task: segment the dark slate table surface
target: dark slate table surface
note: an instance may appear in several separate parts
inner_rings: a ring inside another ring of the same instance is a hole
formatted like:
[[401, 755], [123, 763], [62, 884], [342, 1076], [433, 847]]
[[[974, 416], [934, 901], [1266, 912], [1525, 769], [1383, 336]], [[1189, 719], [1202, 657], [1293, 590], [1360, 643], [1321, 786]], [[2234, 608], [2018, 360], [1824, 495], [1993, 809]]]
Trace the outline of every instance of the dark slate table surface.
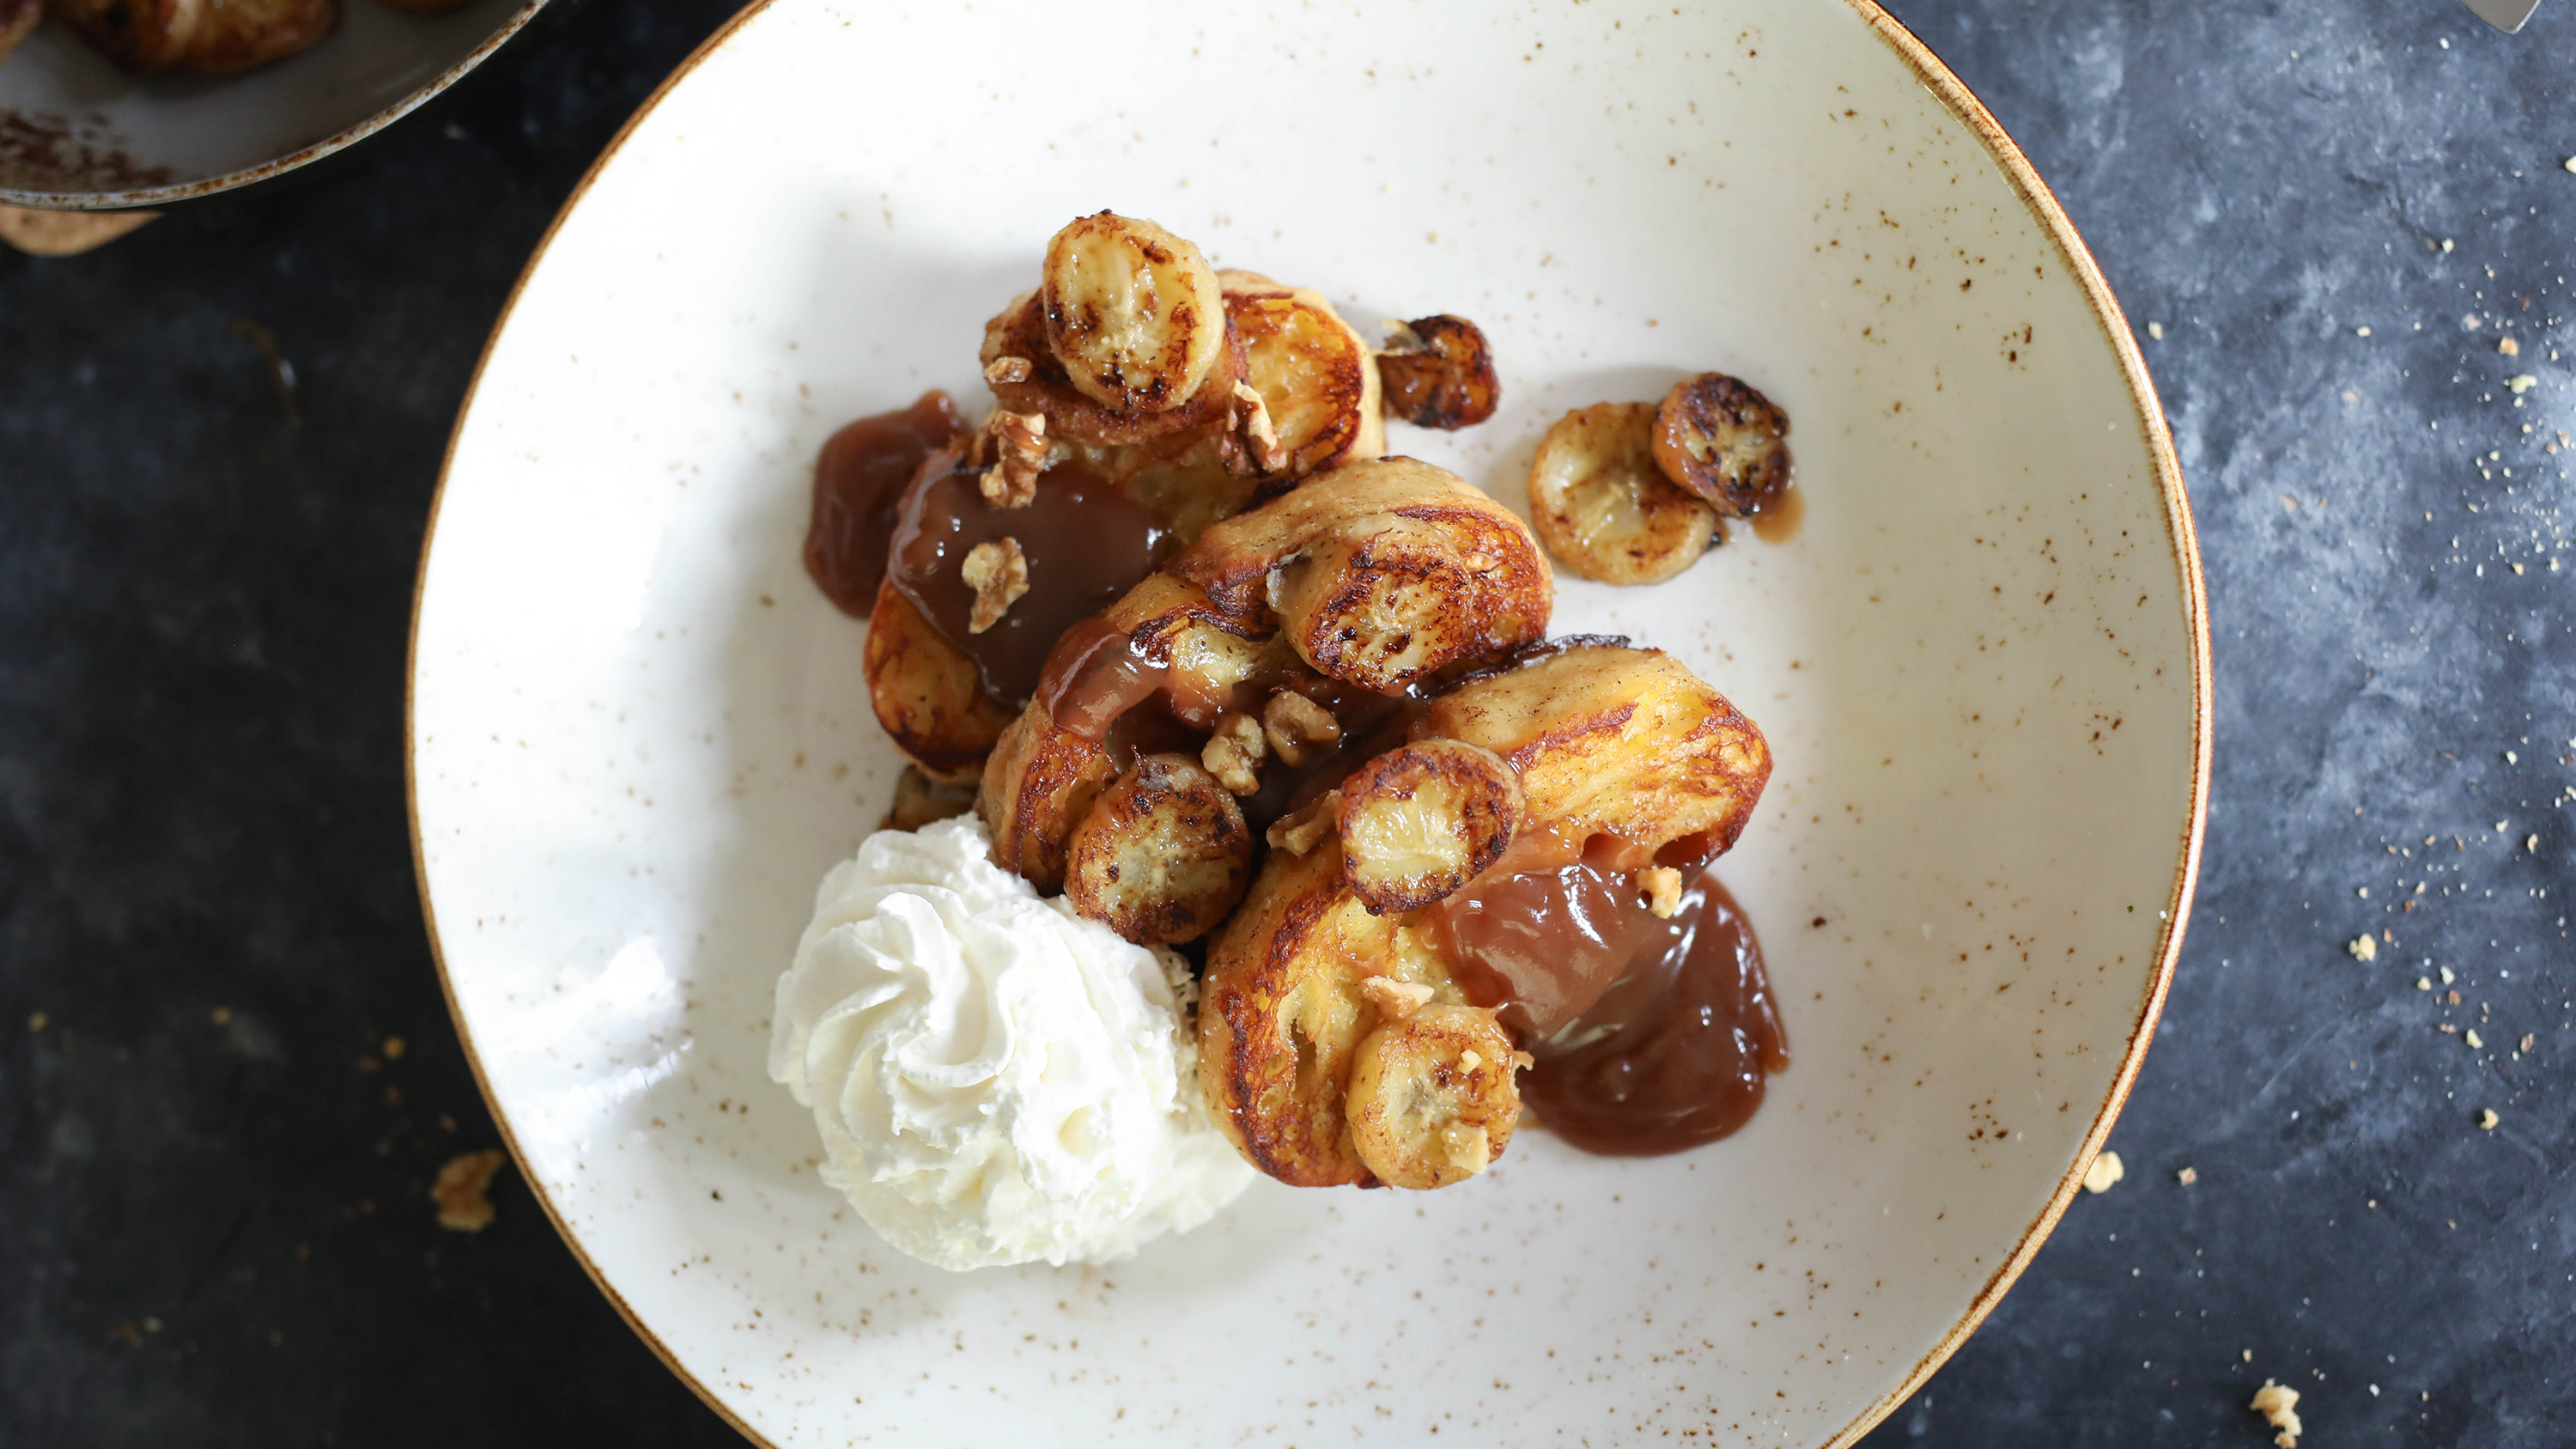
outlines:
[[[2268, 1376], [2299, 1388], [2311, 1445], [2550, 1445], [2576, 1432], [2576, 1219], [2569, 1214], [2576, 1034], [2564, 893], [2574, 883], [2576, 549], [2565, 518], [2576, 345], [2566, 275], [2576, 234], [2576, 0], [2508, 40], [2446, 0], [2301, 6], [2149, 0], [1900, 0], [1893, 8], [1985, 98], [2065, 201], [2142, 334], [2189, 477], [2208, 570], [2218, 672], [2217, 768], [2198, 909], [2155, 1049], [2113, 1138], [2129, 1180], [2076, 1203], [2022, 1282], [1952, 1363], [1878, 1429], [1870, 1444], [2264, 1445], [2246, 1398]], [[186, 208], [85, 259], [0, 258], [0, 1324], [0, 1441], [10, 1445], [724, 1445], [734, 1438], [625, 1328], [512, 1177], [480, 1237], [439, 1230], [423, 1190], [447, 1156], [498, 1141], [443, 1010], [415, 900], [401, 774], [402, 669], [416, 553], [444, 441], [479, 347], [526, 255], [584, 167], [654, 83], [728, 15], [731, 0], [587, 5], [491, 73], [323, 173]], [[2346, 951], [2362, 932], [2384, 933], [2370, 965]]]

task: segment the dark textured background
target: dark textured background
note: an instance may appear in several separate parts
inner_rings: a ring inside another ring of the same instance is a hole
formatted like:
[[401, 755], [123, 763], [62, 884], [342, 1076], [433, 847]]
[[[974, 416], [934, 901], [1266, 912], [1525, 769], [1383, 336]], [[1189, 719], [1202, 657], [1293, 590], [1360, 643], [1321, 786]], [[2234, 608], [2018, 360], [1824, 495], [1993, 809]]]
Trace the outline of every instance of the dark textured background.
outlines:
[[[2267, 1375], [2298, 1386], [2312, 1445], [2551, 1445], [2576, 1435], [2576, 1224], [2566, 1217], [2576, 1011], [2560, 898], [2572, 872], [2571, 560], [2558, 429], [2573, 429], [2567, 255], [2576, 232], [2576, 0], [2548, 5], [2522, 38], [2496, 36], [2446, 0], [2315, 6], [2187, 0], [1902, 0], [1893, 7], [1984, 96], [2066, 203], [2142, 332], [2193, 489], [2213, 604], [2221, 717], [2201, 901], [2156, 1050], [2113, 1140], [2130, 1178], [2080, 1202], [1999, 1312], [1871, 1444], [2264, 1445], [2244, 1400]], [[733, 1437], [627, 1332], [515, 1181], [504, 1176], [496, 1226], [471, 1239], [437, 1229], [423, 1189], [447, 1155], [496, 1142], [441, 1005], [415, 900], [400, 774], [403, 655], [416, 549], [449, 423], [484, 335], [540, 230], [619, 121], [730, 10], [730, 0], [590, 5], [443, 104], [320, 174], [187, 208], [86, 259], [0, 258], [0, 1441], [13, 1445], [724, 1445]], [[2386, 931], [2372, 965], [2345, 951], [2362, 931]], [[293, 369], [285, 391], [257, 341], [264, 332]]]

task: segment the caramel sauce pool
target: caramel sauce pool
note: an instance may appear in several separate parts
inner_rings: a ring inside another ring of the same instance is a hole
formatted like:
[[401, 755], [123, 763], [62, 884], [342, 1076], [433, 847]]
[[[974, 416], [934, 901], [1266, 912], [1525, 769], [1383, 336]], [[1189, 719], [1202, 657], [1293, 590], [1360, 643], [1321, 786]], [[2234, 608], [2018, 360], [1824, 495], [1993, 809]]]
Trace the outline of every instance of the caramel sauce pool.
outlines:
[[1446, 949], [1458, 983], [1477, 1004], [1498, 1007], [1504, 1024], [1535, 1060], [1520, 1078], [1520, 1092], [1542, 1126], [1580, 1149], [1602, 1155], [1643, 1156], [1683, 1151], [1730, 1135], [1750, 1119], [1763, 1100], [1767, 1076], [1788, 1066], [1788, 1046], [1754, 932], [1737, 903], [1711, 875], [1697, 874], [1673, 917], [1658, 919], [1639, 900], [1633, 877], [1594, 860], [1474, 885], [1424, 918]]
[[1806, 509], [1803, 490], [1791, 486], [1747, 520], [1756, 536], [1770, 544], [1786, 543], [1796, 536], [1803, 522]]
[[824, 594], [845, 614], [868, 618], [886, 568], [888, 551], [903, 494], [930, 454], [957, 439], [964, 428], [947, 393], [932, 389], [907, 409], [861, 418], [841, 428], [825, 443], [816, 463], [810, 528], [802, 552], [807, 571]]

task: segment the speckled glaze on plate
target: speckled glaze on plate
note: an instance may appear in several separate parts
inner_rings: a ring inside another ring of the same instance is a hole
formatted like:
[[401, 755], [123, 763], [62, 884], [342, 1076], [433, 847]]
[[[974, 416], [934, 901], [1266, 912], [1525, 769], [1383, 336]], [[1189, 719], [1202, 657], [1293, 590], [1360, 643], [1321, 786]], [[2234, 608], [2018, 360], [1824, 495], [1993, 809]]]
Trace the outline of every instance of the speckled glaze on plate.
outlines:
[[110, 209], [161, 205], [230, 189], [285, 172], [350, 146], [415, 110], [479, 65], [533, 19], [547, 0], [473, 0], [445, 14], [399, 12], [373, 0], [343, 0], [334, 33], [302, 53], [237, 75], [207, 76], [181, 70], [142, 77], [130, 76], [58, 24], [43, 24], [0, 68], [0, 203], [57, 209]]
[[[1973, 98], [1881, 13], [1849, 0], [1515, 8], [1351, 7], [876, 7], [778, 0], [721, 33], [629, 127], [546, 241], [495, 337], [454, 439], [415, 616], [410, 748], [420, 876], [455, 1013], [520, 1162], [577, 1253], [652, 1345], [743, 1432], [765, 1443], [1422, 1443], [1433, 1430], [1493, 1443], [1843, 1444], [1928, 1373], [2002, 1293], [2072, 1194], [2139, 1064], [2181, 935], [2206, 794], [2208, 697], [2204, 604], [2182, 482], [2128, 331], [2066, 220]], [[1504, 410], [1458, 436], [1391, 427], [1393, 448], [1451, 466], [1515, 504], [1538, 432], [1568, 406], [1654, 396], [1711, 366], [1751, 379], [1793, 416], [1805, 526], [1786, 544], [1739, 536], [1672, 584], [1634, 591], [1565, 583], [1557, 629], [1626, 632], [1684, 656], [1766, 728], [1779, 764], [1757, 820], [1720, 871], [1762, 930], [1797, 1058], [1739, 1137], [1664, 1160], [1589, 1159], [1529, 1132], [1486, 1180], [1435, 1195], [1257, 1187], [1218, 1223], [1111, 1268], [937, 1273], [883, 1248], [816, 1176], [812, 1122], [764, 1073], [770, 997], [823, 873], [872, 827], [900, 763], [872, 721], [856, 667], [863, 627], [828, 607], [798, 565], [811, 458], [837, 423], [943, 385], [975, 400], [978, 330], [1065, 219], [1106, 205], [1158, 219], [1231, 264], [1321, 288], [1359, 322], [1449, 309], [1483, 322], [1505, 370]]]

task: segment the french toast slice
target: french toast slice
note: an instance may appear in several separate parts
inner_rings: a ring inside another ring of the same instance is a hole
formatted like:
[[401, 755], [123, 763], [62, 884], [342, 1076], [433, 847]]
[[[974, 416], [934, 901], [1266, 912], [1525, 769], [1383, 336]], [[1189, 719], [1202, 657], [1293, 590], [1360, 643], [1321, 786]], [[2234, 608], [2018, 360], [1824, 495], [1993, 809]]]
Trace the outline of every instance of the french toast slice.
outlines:
[[[1210, 1105], [1250, 1164], [1294, 1186], [1382, 1182], [1441, 1187], [1470, 1176], [1477, 1141], [1496, 1157], [1508, 1142], [1519, 1100], [1493, 1015], [1467, 1002], [1432, 937], [1401, 913], [1372, 913], [1337, 828], [1276, 846], [1209, 954], [1199, 1020], [1201, 1081]], [[1578, 855], [1592, 837], [1609, 834], [1641, 861], [1671, 843], [1696, 836], [1699, 856], [1722, 852], [1740, 834], [1770, 773], [1770, 751], [1759, 730], [1721, 695], [1667, 655], [1613, 641], [1573, 641], [1468, 680], [1430, 703], [1407, 750], [1437, 738], [1478, 746], [1510, 764], [1524, 797], [1518, 834]], [[1436, 1007], [1484, 1012], [1483, 1023], [1449, 1014], [1411, 1025]], [[1376, 790], [1366, 765], [1353, 777], [1363, 794]]]

